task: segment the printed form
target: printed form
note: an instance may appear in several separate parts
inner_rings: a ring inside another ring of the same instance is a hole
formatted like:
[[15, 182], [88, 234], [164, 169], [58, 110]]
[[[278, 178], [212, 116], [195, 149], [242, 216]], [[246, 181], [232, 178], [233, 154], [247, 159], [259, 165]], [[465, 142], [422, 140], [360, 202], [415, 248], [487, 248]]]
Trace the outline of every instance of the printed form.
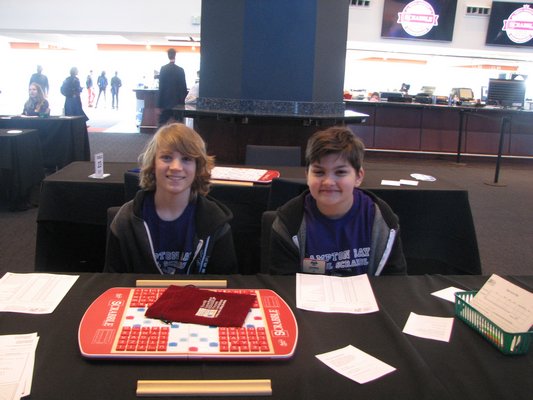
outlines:
[[326, 353], [316, 355], [317, 358], [338, 373], [358, 383], [363, 384], [379, 378], [396, 370], [395, 368], [372, 356], [351, 345], [349, 345], [344, 348], [339, 349]]
[[506, 332], [513, 333], [518, 333], [527, 332], [533, 324], [533, 293], [519, 287], [494, 274], [493, 274], [478, 292], [470, 302], [470, 305]]
[[39, 339], [36, 333], [16, 335], [6, 335], [0, 336], [0, 399], [4, 400], [15, 400], [30, 394], [35, 358], [35, 351]]
[[453, 326], [454, 318], [438, 317], [421, 315], [411, 312], [402, 332], [415, 336], [423, 338], [448, 342], [450, 341]]
[[375, 312], [379, 310], [370, 282], [366, 274], [347, 277], [340, 277], [323, 275], [303, 274], [298, 273], [296, 276], [296, 293], [297, 307], [304, 310], [335, 313], [347, 313], [358, 314]]
[[0, 280], [0, 311], [7, 312], [14, 312], [36, 314], [51, 314], [78, 278], [78, 276], [36, 273], [20, 274], [7, 272]]

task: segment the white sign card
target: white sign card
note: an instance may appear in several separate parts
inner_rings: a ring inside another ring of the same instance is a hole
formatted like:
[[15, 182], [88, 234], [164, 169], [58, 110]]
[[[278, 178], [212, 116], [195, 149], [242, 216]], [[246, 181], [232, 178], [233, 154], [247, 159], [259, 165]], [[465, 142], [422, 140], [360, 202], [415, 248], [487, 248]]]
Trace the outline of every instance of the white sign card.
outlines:
[[89, 176], [89, 178], [102, 179], [106, 178], [107, 177], [111, 175], [109, 174], [105, 174], [104, 171], [104, 155], [101, 151], [100, 153], [95, 154], [94, 163], [95, 169], [95, 173]]

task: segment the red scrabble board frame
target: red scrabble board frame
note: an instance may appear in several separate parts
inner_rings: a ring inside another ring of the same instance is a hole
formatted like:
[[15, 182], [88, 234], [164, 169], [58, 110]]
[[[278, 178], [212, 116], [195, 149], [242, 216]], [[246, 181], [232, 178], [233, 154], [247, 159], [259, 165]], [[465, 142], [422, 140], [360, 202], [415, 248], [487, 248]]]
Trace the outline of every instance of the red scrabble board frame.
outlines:
[[[244, 182], [261, 183], [266, 184], [271, 183], [273, 179], [280, 177], [280, 172], [276, 170], [271, 170], [246, 167], [231, 167], [217, 166], [211, 171], [212, 175], [212, 180], [217, 181], [231, 181]], [[223, 171], [222, 176], [220, 176], [220, 171]]]
[[[273, 291], [268, 289], [215, 289], [219, 291], [246, 293], [255, 293], [257, 297], [257, 306], [252, 308], [242, 328], [221, 328], [191, 324], [179, 323], [166, 324], [161, 321], [143, 317], [148, 305], [137, 307], [131, 307], [135, 292], [142, 290], [152, 291], [155, 295], [151, 301], [155, 300], [166, 288], [111, 288], [99, 296], [87, 309], [79, 325], [78, 337], [80, 352], [86, 358], [166, 359], [246, 360], [255, 359], [284, 359], [292, 357], [296, 347], [298, 336], [298, 327], [293, 312], [283, 299]], [[151, 350], [145, 349], [141, 351], [124, 348], [118, 351], [120, 339], [125, 330], [142, 329], [163, 329], [170, 338], [165, 346]], [[224, 335], [238, 335], [251, 331], [262, 331], [269, 349], [251, 349], [235, 351], [223, 347]], [[189, 344], [189, 337], [194, 339], [195, 343]]]

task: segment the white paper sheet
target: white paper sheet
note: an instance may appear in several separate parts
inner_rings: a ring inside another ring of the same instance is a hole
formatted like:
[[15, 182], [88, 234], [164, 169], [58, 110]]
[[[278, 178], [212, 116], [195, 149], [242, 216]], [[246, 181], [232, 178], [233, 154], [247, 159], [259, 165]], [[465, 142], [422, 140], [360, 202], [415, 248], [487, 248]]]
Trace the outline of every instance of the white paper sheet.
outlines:
[[316, 355], [317, 358], [338, 373], [361, 384], [363, 384], [381, 377], [396, 370], [395, 368], [372, 356], [358, 349], [351, 345], [346, 346], [346, 347], [326, 353]]
[[418, 186], [419, 182], [414, 180], [400, 179], [400, 181], [399, 181], [401, 185], [416, 186]]
[[412, 173], [411, 176], [412, 177], [415, 179], [423, 181], [431, 182], [436, 181], [436, 178], [432, 176], [418, 173]]
[[533, 293], [519, 287], [511, 283], [495, 274], [493, 274], [469, 303], [473, 307], [503, 330], [510, 333], [518, 333], [527, 332], [533, 324]]
[[401, 185], [400, 181], [390, 180], [386, 180], [384, 178], [381, 182], [381, 185], [388, 186], [399, 186]]
[[7, 272], [0, 280], [0, 311], [14, 312], [36, 314], [43, 314], [52, 313], [57, 306], [78, 278], [78, 276], [34, 273], [24, 274], [18, 274]]
[[438, 317], [419, 315], [411, 312], [402, 332], [415, 336], [423, 338], [442, 341], [449, 342], [453, 326], [454, 318]]
[[339, 277], [323, 275], [303, 274], [297, 274], [296, 279], [296, 298], [298, 308], [312, 311], [350, 313], [357, 314], [374, 312], [379, 310], [376, 300], [367, 275], [361, 275], [346, 277]]
[[0, 336], [0, 399], [11, 400], [19, 399], [30, 394], [35, 358], [35, 352], [38, 341], [38, 337], [36, 333], [16, 335], [8, 335]]
[[396, 180], [387, 180], [383, 179], [381, 182], [381, 185], [388, 186], [399, 186], [403, 185], [412, 186], [418, 186], [418, 181], [404, 179]]
[[445, 288], [435, 292], [431, 293], [431, 295], [435, 296], [453, 303], [455, 303], [455, 293], [464, 291], [465, 290], [461, 289], [451, 286], [452, 287]]

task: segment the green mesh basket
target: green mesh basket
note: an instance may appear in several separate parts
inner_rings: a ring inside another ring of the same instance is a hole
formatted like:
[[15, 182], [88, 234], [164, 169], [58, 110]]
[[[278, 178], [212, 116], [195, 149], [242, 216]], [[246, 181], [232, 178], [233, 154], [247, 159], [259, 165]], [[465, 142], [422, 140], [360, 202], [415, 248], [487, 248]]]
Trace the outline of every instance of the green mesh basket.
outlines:
[[480, 313], [469, 304], [472, 298], [476, 295], [477, 291], [455, 292], [455, 315], [469, 326], [476, 331], [503, 353], [507, 355], [527, 354], [533, 332], [531, 331], [520, 333], [508, 333]]

